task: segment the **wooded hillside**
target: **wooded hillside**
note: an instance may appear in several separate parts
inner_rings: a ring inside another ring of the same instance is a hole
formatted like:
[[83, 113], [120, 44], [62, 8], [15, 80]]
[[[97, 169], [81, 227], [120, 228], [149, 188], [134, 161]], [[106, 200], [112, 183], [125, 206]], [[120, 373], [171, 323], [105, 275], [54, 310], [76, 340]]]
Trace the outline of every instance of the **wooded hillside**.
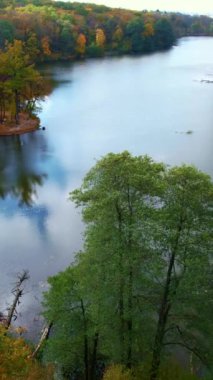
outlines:
[[175, 42], [178, 37], [193, 35], [213, 35], [213, 20], [207, 16], [194, 17], [187, 15], [171, 13], [151, 12], [146, 11], [139, 12], [120, 9], [113, 9], [103, 6], [87, 4], [42, 0], [24, 1], [14, 0], [8, 1], [0, 0], [0, 48], [4, 50], [6, 42], [11, 42], [15, 39], [23, 41], [36, 61], [83, 58], [84, 57], [95, 57], [104, 55], [133, 54], [141, 54], [170, 48]]

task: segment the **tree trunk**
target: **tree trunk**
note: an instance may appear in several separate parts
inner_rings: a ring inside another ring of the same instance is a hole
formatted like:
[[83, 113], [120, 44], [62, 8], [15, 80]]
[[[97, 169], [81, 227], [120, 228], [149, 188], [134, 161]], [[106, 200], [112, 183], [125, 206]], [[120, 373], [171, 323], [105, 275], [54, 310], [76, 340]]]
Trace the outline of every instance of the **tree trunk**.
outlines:
[[15, 317], [16, 313], [16, 308], [20, 301], [21, 296], [22, 298], [23, 292], [22, 286], [25, 280], [29, 279], [29, 275], [27, 271], [24, 271], [22, 274], [18, 275], [18, 281], [15, 286], [15, 287], [12, 291], [12, 292], [14, 295], [14, 299], [12, 304], [8, 311], [8, 315], [6, 319], [6, 323], [5, 324], [7, 329], [9, 329], [10, 326], [13, 318]]
[[87, 328], [87, 324], [84, 305], [82, 298], [81, 300], [81, 306], [83, 319], [84, 329], [84, 357], [85, 375], [85, 380], [89, 380], [89, 366], [88, 349], [88, 343]]
[[128, 201], [129, 217], [129, 223], [128, 244], [129, 259], [129, 263], [128, 284], [128, 309], [127, 330], [127, 334], [128, 338], [127, 347], [127, 367], [131, 369], [132, 365], [132, 329], [133, 323], [132, 319], [133, 299], [133, 259], [132, 254], [133, 256], [132, 243], [132, 225], [133, 211], [131, 202], [130, 189], [128, 184], [127, 201]]
[[118, 303], [119, 307], [119, 324], [120, 346], [120, 359], [121, 363], [125, 363], [124, 356], [124, 341], [125, 343], [124, 336], [125, 327], [124, 318], [124, 293], [123, 262], [122, 241], [122, 220], [121, 211], [118, 205], [119, 204], [116, 204], [116, 208], [118, 221], [119, 229], [120, 246], [119, 255], [119, 299]]
[[161, 355], [165, 333], [166, 328], [168, 319], [169, 311], [171, 307], [170, 292], [171, 288], [172, 276], [173, 268], [174, 270], [175, 259], [178, 247], [181, 232], [183, 225], [183, 219], [181, 216], [174, 245], [169, 262], [163, 296], [160, 307], [158, 322], [157, 327], [154, 344], [152, 360], [150, 375], [150, 380], [157, 380], [158, 376], [161, 359]]
[[49, 336], [51, 328], [52, 328], [53, 324], [52, 322], [47, 326], [45, 327], [43, 331], [40, 339], [35, 349], [31, 355], [29, 356], [32, 358], [34, 358], [40, 350], [43, 344], [43, 342], [47, 340]]
[[152, 361], [151, 369], [150, 380], [156, 380], [158, 377], [159, 368], [160, 364], [161, 353], [162, 349], [164, 336], [165, 334], [165, 330], [168, 318], [169, 308], [170, 310], [170, 304], [168, 301], [169, 292], [169, 288], [168, 288], [164, 295], [161, 306], [161, 310], [160, 310], [158, 323], [157, 328], [154, 345]]
[[97, 354], [98, 342], [99, 338], [99, 334], [97, 333], [96, 333], [94, 338], [93, 353], [91, 363], [91, 372], [90, 370], [91, 375], [91, 377], [90, 375], [91, 380], [95, 380], [96, 378], [95, 370], [96, 370]]
[[1, 93], [0, 96], [0, 122], [2, 123], [4, 121], [5, 115], [5, 97], [3, 93]]
[[127, 353], [127, 367], [131, 369], [132, 365], [132, 323], [133, 325], [132, 320], [132, 289], [133, 283], [132, 285], [133, 279], [133, 275], [132, 270], [130, 270], [129, 275], [129, 282], [128, 287], [129, 285], [128, 306], [128, 312], [127, 329], [128, 334]]
[[19, 94], [17, 90], [15, 90], [15, 117], [16, 125], [20, 124], [19, 123], [19, 119], [20, 107], [20, 99]]

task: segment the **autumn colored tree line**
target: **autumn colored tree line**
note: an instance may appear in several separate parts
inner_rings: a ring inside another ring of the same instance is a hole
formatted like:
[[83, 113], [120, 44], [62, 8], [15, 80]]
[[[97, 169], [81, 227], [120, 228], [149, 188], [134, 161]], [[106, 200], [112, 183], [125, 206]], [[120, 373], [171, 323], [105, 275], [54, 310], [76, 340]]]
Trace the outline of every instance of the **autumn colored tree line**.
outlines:
[[196, 17], [186, 15], [144, 11], [140, 12], [117, 9], [112, 9], [102, 6], [64, 2], [58, 1], [54, 2], [41, 0], [13, 0], [9, 1], [0, 0], [0, 48], [4, 49], [7, 41], [11, 43], [15, 39], [21, 40], [30, 50], [35, 61], [65, 59], [70, 59], [101, 56], [105, 54], [140, 54], [170, 48], [179, 36], [196, 35], [213, 35], [213, 24], [212, 19], [204, 16]]

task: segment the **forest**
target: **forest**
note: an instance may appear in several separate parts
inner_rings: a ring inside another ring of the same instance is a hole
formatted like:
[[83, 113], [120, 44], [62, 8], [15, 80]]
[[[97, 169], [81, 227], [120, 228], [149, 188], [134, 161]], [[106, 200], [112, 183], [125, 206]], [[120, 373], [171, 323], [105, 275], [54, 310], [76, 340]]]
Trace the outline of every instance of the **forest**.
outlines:
[[14, 39], [23, 41], [34, 62], [68, 59], [77, 59], [87, 57], [97, 57], [105, 55], [136, 54], [149, 53], [154, 51], [167, 49], [173, 46], [178, 38], [185, 36], [213, 36], [213, 23], [212, 18], [205, 16], [191, 16], [179, 13], [153, 12], [146, 11], [139, 12], [120, 9], [112, 9], [105, 6], [45, 0], [0, 0], [0, 49], [6, 49], [6, 43], [13, 43]]
[[[70, 198], [81, 210], [85, 224], [84, 247], [82, 251], [76, 253], [75, 261], [64, 271], [48, 279], [49, 290], [44, 293], [43, 312], [46, 323], [46, 332], [36, 348], [30, 347], [18, 336], [23, 333], [22, 329], [17, 331], [13, 326], [13, 314], [24, 291], [23, 283], [27, 278], [27, 274], [19, 275], [17, 283], [13, 291], [14, 301], [3, 321], [0, 333], [0, 358], [2, 379], [41, 379], [53, 379], [54, 372], [57, 379], [90, 380], [195, 380], [201, 377], [207, 380], [212, 380], [212, 341], [213, 333], [211, 321], [212, 309], [212, 265], [211, 267], [213, 185], [210, 177], [192, 166], [183, 165], [169, 168], [165, 164], [156, 162], [147, 156], [132, 156], [128, 151], [118, 154], [110, 153], [98, 161], [85, 177], [81, 187], [70, 194]], [[9, 351], [4, 347], [10, 347]]]

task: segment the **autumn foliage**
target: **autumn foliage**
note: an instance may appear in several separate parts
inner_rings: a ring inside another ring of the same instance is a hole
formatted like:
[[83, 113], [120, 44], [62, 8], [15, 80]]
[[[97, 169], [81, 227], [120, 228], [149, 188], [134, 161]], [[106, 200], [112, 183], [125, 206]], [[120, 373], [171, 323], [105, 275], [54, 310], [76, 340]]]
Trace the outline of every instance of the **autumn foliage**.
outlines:
[[213, 35], [213, 26], [211, 18], [204, 16], [193, 16], [170, 13], [152, 12], [145, 11], [141, 12], [110, 8], [93, 4], [82, 4], [67, 2], [44, 0], [0, 0], [0, 49], [5, 49], [6, 44], [18, 39], [22, 41], [35, 61], [47, 61], [61, 59], [71, 59], [110, 54], [141, 54], [170, 48], [178, 37], [193, 35]]
[[76, 43], [76, 53], [81, 56], [83, 56], [85, 54], [86, 44], [86, 38], [84, 34], [82, 33], [80, 33], [77, 38]]
[[[104, 373], [103, 380], [149, 380], [149, 374], [147, 368], [143, 366], [138, 368], [134, 368], [132, 371], [119, 364], [115, 364], [117, 365], [112, 365], [107, 368]], [[160, 374], [159, 380], [198, 380], [197, 376], [192, 374], [188, 371], [183, 369], [176, 361], [168, 361], [162, 368]]]
[[132, 380], [132, 378], [131, 371], [127, 369], [123, 366], [119, 364], [115, 365], [113, 365], [106, 369], [105, 373], [104, 374], [103, 380]]
[[42, 367], [37, 361], [30, 358], [31, 353], [32, 353], [30, 348], [20, 336], [19, 337], [10, 335], [6, 330], [4, 326], [0, 325], [0, 380], [17, 380], [21, 379], [28, 380], [49, 380], [53, 379], [53, 368], [49, 367]]

